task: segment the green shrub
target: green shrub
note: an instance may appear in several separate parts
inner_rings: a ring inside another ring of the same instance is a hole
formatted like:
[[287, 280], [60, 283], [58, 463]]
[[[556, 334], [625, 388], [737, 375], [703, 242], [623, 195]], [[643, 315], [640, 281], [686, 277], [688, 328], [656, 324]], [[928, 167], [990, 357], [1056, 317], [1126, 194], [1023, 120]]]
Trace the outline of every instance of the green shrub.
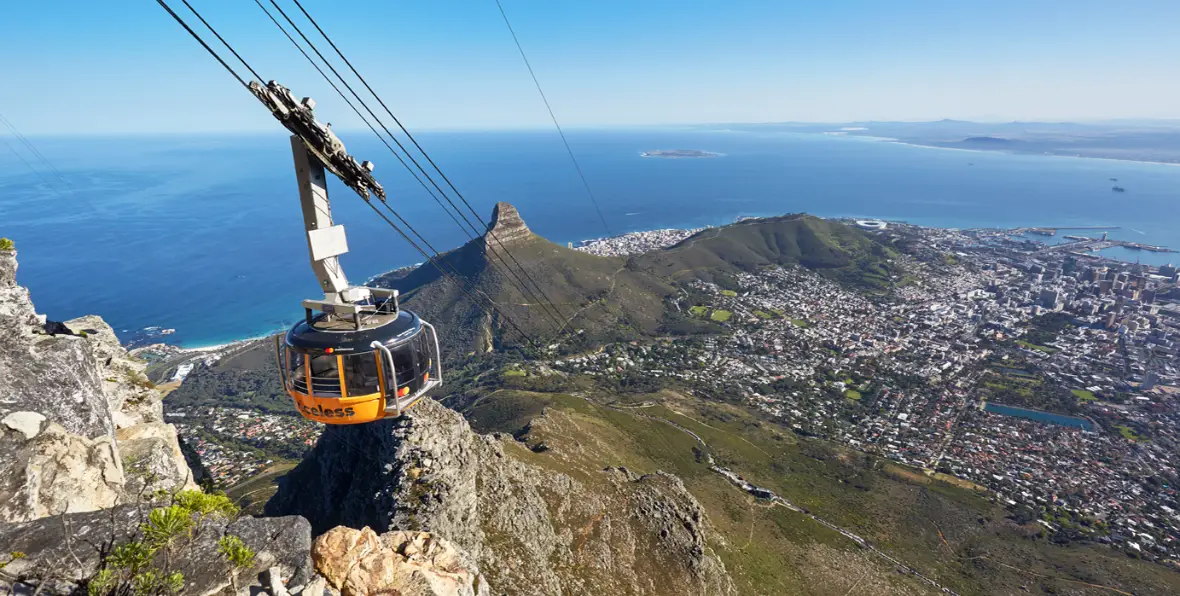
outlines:
[[179, 572], [165, 573], [155, 569], [149, 569], [134, 576], [131, 581], [131, 589], [133, 594], [137, 596], [153, 596], [159, 594], [175, 594], [180, 592], [184, 585], [184, 576]]
[[231, 534], [227, 534], [220, 539], [218, 543], [218, 550], [234, 568], [248, 568], [253, 565], [255, 554], [239, 537]]
[[4, 569], [6, 566], [16, 560], [25, 558], [27, 556], [24, 552], [18, 551], [13, 551], [8, 554], [8, 560], [0, 563], [0, 570]]
[[227, 534], [218, 541], [218, 550], [229, 564], [228, 572], [230, 581], [235, 593], [238, 589], [236, 579], [238, 571], [248, 569], [253, 566], [256, 553], [251, 549], [237, 536]]
[[5, 238], [0, 238], [0, 251], [13, 251], [15, 248], [15, 244], [11, 239]]
[[193, 525], [192, 514], [188, 509], [178, 505], [173, 505], [168, 507], [158, 508], [150, 512], [148, 521], [141, 528], [147, 542], [157, 548], [170, 545], [178, 538], [188, 535]]
[[[170, 505], [153, 509], [139, 529], [142, 538], [115, 547], [103, 561], [100, 570], [87, 581], [87, 596], [169, 596], [183, 591], [185, 580], [183, 574], [172, 570], [173, 554], [183, 552], [193, 538], [201, 519], [207, 516], [217, 516], [229, 519], [238, 515], [239, 510], [224, 493], [203, 493], [192, 489], [174, 494]], [[253, 565], [254, 553], [235, 537], [224, 537], [219, 542], [219, 549], [236, 568]], [[167, 498], [167, 492], [154, 494], [149, 500]]]
[[207, 493], [194, 490], [185, 490], [177, 494], [174, 498], [174, 503], [192, 513], [203, 516], [212, 515], [218, 515], [228, 518], [232, 518], [238, 515], [241, 510], [222, 492]]
[[118, 569], [124, 569], [134, 575], [151, 563], [154, 553], [154, 549], [140, 542], [132, 542], [116, 547], [106, 561], [109, 566]]

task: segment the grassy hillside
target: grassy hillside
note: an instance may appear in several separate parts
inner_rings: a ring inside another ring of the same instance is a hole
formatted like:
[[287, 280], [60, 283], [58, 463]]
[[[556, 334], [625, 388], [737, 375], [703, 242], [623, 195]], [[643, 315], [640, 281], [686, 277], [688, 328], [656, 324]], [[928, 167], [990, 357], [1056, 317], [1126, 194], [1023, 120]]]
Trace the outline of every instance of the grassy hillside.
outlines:
[[[481, 237], [440, 256], [445, 271], [456, 272], [469, 293], [481, 302], [492, 301], [497, 309], [543, 346], [551, 342], [561, 328], [564, 349], [575, 352], [605, 343], [659, 335], [680, 335], [721, 332], [721, 328], [713, 321], [669, 309], [667, 299], [678, 292], [677, 284], [695, 278], [723, 281], [726, 276], [768, 265], [802, 265], [853, 285], [879, 290], [889, 286], [891, 248], [880, 245], [857, 228], [801, 214], [742, 222], [704, 231], [671, 248], [629, 258], [601, 257], [563, 247], [529, 232], [510, 243], [512, 269], [523, 268], [527, 275], [517, 274], [531, 289], [533, 281], [554, 304], [556, 312], [548, 312], [537, 299], [522, 292], [502, 261], [488, 253]], [[451, 370], [490, 350], [507, 351], [530, 347], [508, 322], [478, 306], [460, 287], [442, 275], [433, 264], [426, 263], [412, 270], [377, 278], [375, 285], [400, 289], [404, 306], [436, 325], [444, 356]], [[267, 341], [206, 368], [197, 369], [168, 399], [176, 405], [226, 405], [276, 411], [292, 411], [273, 371], [273, 351]]]
[[204, 406], [235, 407], [275, 413], [294, 413], [294, 408], [281, 383], [276, 369], [273, 339], [267, 338], [242, 346], [209, 366], [197, 366], [179, 386], [165, 397], [165, 402], [170, 408]]
[[[711, 541], [742, 594], [936, 593], [933, 587], [911, 576], [898, 573], [892, 563], [804, 515], [750, 496], [708, 468], [709, 457], [825, 520], [858, 534], [878, 549], [960, 594], [1172, 594], [1180, 590], [1180, 574], [1158, 565], [1135, 560], [1098, 545], [1061, 547], [1040, 539], [1037, 523], [1023, 527], [1005, 518], [1004, 512], [968, 487], [960, 487], [878, 459], [795, 436], [777, 426], [760, 421], [738, 408], [706, 402], [671, 392], [621, 399], [596, 397], [590, 400], [567, 394], [499, 390], [473, 401], [464, 412], [476, 431], [513, 433], [526, 446], [513, 455], [593, 483], [604, 467], [623, 465], [640, 474], [660, 470], [676, 474], [707, 511], [716, 534]], [[703, 445], [684, 430], [697, 433]]]
[[[515, 261], [505, 257], [512, 270], [537, 296], [531, 296], [518, 289], [517, 278], [508, 273], [503, 261], [486, 253], [482, 239], [476, 239], [442, 256], [443, 269], [450, 272], [450, 267], [459, 272], [471, 293], [483, 300], [489, 299], [527, 334], [543, 341], [552, 340], [557, 329], [584, 329], [594, 341], [612, 341], [657, 333], [663, 320], [666, 297], [676, 292], [673, 286], [654, 276], [630, 270], [622, 258], [599, 257], [557, 245], [535, 234], [526, 239], [512, 242], [509, 249]], [[484, 312], [456, 285], [441, 275], [434, 265], [426, 263], [400, 279], [381, 282], [402, 292], [404, 305], [436, 324], [448, 343], [465, 352], [477, 352], [523, 345], [521, 339], [508, 323]], [[538, 300], [542, 292], [557, 307], [550, 313]], [[527, 277], [519, 273], [518, 266], [527, 272]]]
[[769, 265], [800, 265], [817, 271], [839, 281], [863, 288], [880, 289], [887, 287], [893, 268], [887, 261], [895, 254], [891, 249], [875, 241], [862, 231], [842, 223], [799, 214], [772, 218], [748, 220], [723, 227], [707, 229], [666, 250], [651, 252], [636, 258], [632, 267], [659, 276], [678, 280], [690, 277], [711, 278], [732, 270], [752, 271]]
[[[695, 278], [717, 280], [738, 271], [749, 271], [769, 265], [803, 265], [850, 285], [879, 290], [887, 288], [893, 269], [888, 260], [894, 253], [861, 231], [841, 223], [803, 215], [744, 221], [728, 226], [706, 230], [669, 249], [654, 251], [634, 258], [600, 257], [562, 247], [533, 234], [508, 245], [514, 260], [492, 258], [479, 238], [441, 256], [443, 270], [457, 272], [472, 295], [491, 301], [526, 333], [548, 343], [555, 335], [554, 328], [583, 330], [582, 344], [591, 344], [660, 334], [716, 332], [717, 326], [668, 312], [666, 300], [677, 292], [676, 283]], [[428, 262], [404, 276], [387, 278], [377, 283], [401, 290], [406, 308], [415, 310], [438, 326], [448, 344], [468, 353], [521, 346], [523, 341], [507, 322], [482, 311], [469, 297]], [[524, 269], [528, 276], [517, 274], [530, 288], [533, 281], [556, 306], [556, 313], [547, 313], [538, 300], [520, 291], [504, 263]]]

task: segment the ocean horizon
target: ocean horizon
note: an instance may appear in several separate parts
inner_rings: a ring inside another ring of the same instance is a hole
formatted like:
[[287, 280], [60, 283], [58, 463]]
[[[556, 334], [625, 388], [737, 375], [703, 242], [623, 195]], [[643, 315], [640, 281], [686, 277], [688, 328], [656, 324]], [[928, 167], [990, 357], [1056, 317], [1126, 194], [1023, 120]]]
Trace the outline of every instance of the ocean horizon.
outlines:
[[[824, 217], [885, 219], [935, 227], [990, 227], [1119, 226], [1110, 237], [1180, 248], [1180, 168], [1158, 163], [931, 148], [872, 138], [824, 134], [667, 129], [567, 130], [568, 137], [608, 223], [604, 228], [555, 132], [424, 132], [417, 137], [475, 210], [466, 217], [486, 222], [496, 201], [512, 202], [533, 231], [561, 244], [643, 230], [723, 225], [739, 218], [805, 212]], [[105, 137], [31, 139], [68, 181], [34, 175], [10, 153], [0, 157], [0, 235], [14, 239], [20, 254], [19, 283], [29, 287], [39, 311], [58, 321], [86, 314], [101, 314], [125, 341], [151, 338], [148, 328], [177, 330], [161, 340], [192, 348], [261, 336], [289, 326], [302, 316], [301, 299], [320, 295], [307, 261], [289, 146], [284, 134]], [[331, 184], [335, 220], [348, 228], [350, 251], [343, 263], [353, 283], [423, 260], [344, 186]], [[443, 252], [469, 239], [375, 139], [359, 133], [341, 133], [352, 154], [377, 163], [375, 174], [389, 192], [390, 204]], [[1105, 250], [1104, 256], [1155, 264], [1179, 260], [1174, 254]], [[642, 151], [694, 149], [722, 155], [704, 158], [643, 158]], [[1112, 193], [1113, 177], [1126, 193]]]

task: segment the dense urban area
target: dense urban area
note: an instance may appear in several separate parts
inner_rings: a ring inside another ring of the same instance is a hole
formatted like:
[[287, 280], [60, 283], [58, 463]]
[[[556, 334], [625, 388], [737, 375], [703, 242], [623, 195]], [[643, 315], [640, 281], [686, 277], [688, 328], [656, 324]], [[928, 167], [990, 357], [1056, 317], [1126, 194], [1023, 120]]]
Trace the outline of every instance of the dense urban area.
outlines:
[[[1175, 461], [1180, 417], [1173, 394], [1178, 375], [1173, 363], [1179, 338], [1177, 270], [1172, 266], [1151, 267], [1101, 259], [1082, 249], [1094, 239], [1051, 245], [1029, 239], [1024, 230], [944, 230], [892, 224], [874, 233], [907, 249], [892, 292], [877, 295], [850, 289], [804, 268], [771, 268], [737, 276], [726, 286], [695, 281], [676, 306], [692, 316], [707, 318], [731, 331], [703, 339], [610, 345], [600, 352], [556, 359], [552, 366], [561, 371], [619, 378], [661, 379], [698, 392], [749, 403], [802, 434], [827, 438], [988, 492], [1022, 521], [1038, 520], [1056, 540], [1086, 539], [1109, 543], [1132, 554], [1175, 564], [1180, 553]], [[598, 241], [597, 254], [627, 255], [643, 244], [633, 238], [625, 242]]]
[[[991, 496], [1021, 522], [1037, 521], [1053, 541], [1087, 540], [1107, 543], [1135, 556], [1175, 565], [1180, 561], [1180, 506], [1176, 496], [1180, 414], [1173, 393], [1179, 379], [1174, 363], [1180, 334], [1180, 294], [1176, 267], [1138, 265], [1103, 259], [1088, 250], [1106, 239], [1081, 237], [1059, 244], [1046, 244], [1028, 230], [952, 230], [880, 223], [863, 226], [881, 242], [900, 248], [892, 257], [898, 267], [887, 288], [857, 289], [801, 267], [769, 267], [711, 283], [689, 282], [670, 308], [715, 325], [717, 332], [686, 339], [614, 343], [586, 353], [550, 357], [546, 367], [638, 389], [670, 387], [753, 407], [802, 435], [823, 438], [912, 467]], [[260, 471], [277, 458], [295, 458], [318, 437], [319, 426], [288, 414], [247, 415], [233, 408], [189, 407], [168, 410], [168, 416], [201, 455], [217, 486], [227, 487]], [[691, 235], [694, 230], [656, 230], [585, 242], [577, 249], [603, 256], [630, 255], [675, 245]]]

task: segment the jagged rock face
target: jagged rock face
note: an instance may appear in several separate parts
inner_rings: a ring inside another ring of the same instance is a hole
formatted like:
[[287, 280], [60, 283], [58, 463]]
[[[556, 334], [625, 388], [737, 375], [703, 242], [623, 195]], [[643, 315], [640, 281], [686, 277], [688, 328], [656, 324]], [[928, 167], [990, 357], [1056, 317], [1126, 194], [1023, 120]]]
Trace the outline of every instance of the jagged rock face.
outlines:
[[[0, 523], [0, 544], [4, 552], [17, 551], [25, 553], [26, 557], [12, 561], [0, 573], [0, 591], [8, 594], [15, 583], [25, 584], [14, 593], [33, 593], [37, 587], [41, 593], [56, 594], [86, 593], [81, 581], [94, 575], [111, 545], [125, 544], [136, 538], [145, 514], [138, 506], [128, 505], [108, 510], [73, 514], [21, 523]], [[173, 569], [184, 574], [186, 583], [183, 593], [195, 595], [222, 594], [230, 585], [226, 562], [217, 549], [217, 541], [227, 533], [237, 536], [256, 553], [253, 567], [238, 573], [241, 594], [259, 594], [261, 586], [251, 583], [261, 571], [275, 567], [291, 587], [308, 583], [314, 575], [310, 561], [311, 529], [306, 520], [296, 517], [266, 518], [244, 518], [233, 521], [208, 517], [202, 520], [194, 533], [194, 539], [173, 562]]]
[[706, 548], [704, 512], [676, 477], [663, 474], [636, 475], [621, 469], [597, 470], [589, 482], [522, 460], [538, 456], [509, 437], [476, 436], [461, 415], [427, 399], [400, 420], [360, 426], [328, 428], [313, 450], [281, 483], [279, 491], [266, 506], [268, 515], [298, 514], [307, 517], [319, 532], [336, 525], [380, 530], [423, 530], [449, 540], [473, 556], [496, 593], [527, 594], [667, 594], [671, 585], [682, 594], [732, 594], [732, 583], [720, 561]]
[[0, 469], [5, 471], [0, 477], [0, 521], [25, 521], [68, 512], [89, 511], [111, 506], [122, 496], [125, 479], [115, 442], [105, 434], [91, 439], [70, 433], [56, 423], [41, 421], [33, 438], [27, 438], [23, 431], [15, 432], [7, 422], [0, 429]]
[[144, 364], [130, 358], [118, 342], [112, 329], [98, 317], [88, 316], [62, 324], [46, 325], [44, 317], [37, 315], [26, 289], [16, 284], [16, 252], [0, 252], [0, 521], [27, 521], [50, 515], [112, 507], [127, 495], [139, 494], [141, 488], [169, 490], [195, 486], [178, 444], [174, 427], [163, 424], [160, 395], [143, 376]]
[[98, 366], [102, 392], [106, 397], [115, 428], [124, 428], [142, 423], [163, 422], [162, 400], [145, 377], [146, 363], [131, 357], [119, 342], [113, 329], [100, 317], [92, 314], [64, 322], [64, 327], [74, 334], [84, 336]]
[[379, 536], [366, 526], [360, 530], [339, 526], [318, 537], [312, 549], [312, 559], [317, 571], [344, 596], [362, 596], [384, 593], [430, 596], [483, 596], [488, 594], [488, 587], [469, 555], [448, 541], [426, 532], [391, 531]]
[[414, 407], [413, 415], [363, 425], [327, 426], [312, 453], [281, 481], [279, 492], [266, 504], [267, 515], [303, 515], [318, 533], [339, 525], [358, 528], [368, 526], [380, 532], [398, 529], [429, 531], [453, 541], [477, 556], [483, 537], [476, 520], [476, 437], [460, 415], [427, 398]]
[[16, 252], [0, 252], [0, 373], [0, 416], [19, 411], [34, 411], [59, 424], [69, 432], [89, 438], [104, 434], [113, 437], [114, 428], [107, 399], [102, 391], [97, 364], [84, 338], [72, 336], [51, 336], [43, 334], [44, 321], [37, 316], [27, 289], [16, 284], [15, 275], [17, 269]]
[[498, 202], [494, 208], [491, 222], [485, 235], [485, 245], [488, 250], [497, 250], [501, 245], [510, 247], [514, 243], [518, 243], [533, 237], [531, 232], [514, 206], [505, 202]]

